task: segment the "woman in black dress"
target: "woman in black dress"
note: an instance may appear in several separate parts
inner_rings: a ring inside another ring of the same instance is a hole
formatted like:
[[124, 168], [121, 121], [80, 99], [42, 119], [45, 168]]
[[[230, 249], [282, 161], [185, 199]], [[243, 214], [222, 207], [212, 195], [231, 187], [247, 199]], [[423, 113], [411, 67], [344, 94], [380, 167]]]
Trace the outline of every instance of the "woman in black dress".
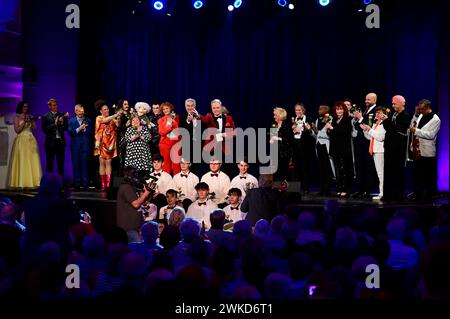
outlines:
[[131, 120], [131, 126], [127, 130], [125, 136], [125, 140], [127, 144], [126, 151], [125, 163], [125, 167], [134, 167], [138, 171], [151, 171], [151, 155], [150, 151], [149, 142], [151, 138], [149, 130], [146, 125], [142, 125], [140, 120], [138, 116], [134, 116]]
[[334, 164], [336, 176], [336, 189], [338, 197], [348, 198], [353, 178], [353, 168], [352, 149], [351, 145], [352, 141], [352, 125], [351, 118], [349, 115], [348, 110], [344, 102], [339, 101], [335, 103], [333, 110], [333, 119], [332, 123], [327, 123], [325, 127], [329, 130], [330, 140], [330, 154]]
[[291, 145], [291, 137], [292, 133], [290, 125], [286, 122], [287, 114], [285, 109], [277, 107], [273, 110], [274, 118], [275, 122], [274, 127], [277, 131], [276, 135], [271, 136], [270, 143], [278, 143], [278, 168], [275, 174], [275, 180], [279, 181], [283, 181], [287, 180], [288, 176], [289, 166], [289, 162], [292, 154]]

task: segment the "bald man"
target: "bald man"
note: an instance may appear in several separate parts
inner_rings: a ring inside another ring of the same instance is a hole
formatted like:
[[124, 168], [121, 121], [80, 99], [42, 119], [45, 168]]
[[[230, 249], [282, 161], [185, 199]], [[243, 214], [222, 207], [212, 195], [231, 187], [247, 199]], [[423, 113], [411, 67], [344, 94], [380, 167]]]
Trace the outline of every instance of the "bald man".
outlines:
[[368, 93], [365, 99], [365, 105], [366, 107], [364, 111], [355, 111], [354, 113], [353, 124], [358, 135], [354, 139], [354, 149], [355, 163], [357, 192], [351, 195], [353, 196], [351, 197], [367, 199], [371, 198], [371, 191], [375, 188], [378, 183], [378, 179], [373, 160], [369, 152], [370, 145], [370, 141], [366, 139], [360, 125], [365, 124], [372, 126], [375, 121], [375, 111], [377, 104], [377, 95], [374, 93]]
[[404, 199], [404, 173], [407, 148], [407, 133], [410, 123], [410, 117], [405, 109], [406, 101], [404, 97], [400, 95], [397, 95], [392, 98], [392, 106], [395, 111], [391, 118], [387, 118], [386, 114], [383, 124], [386, 131], [384, 146], [385, 151], [384, 184], [383, 201], [399, 201]]

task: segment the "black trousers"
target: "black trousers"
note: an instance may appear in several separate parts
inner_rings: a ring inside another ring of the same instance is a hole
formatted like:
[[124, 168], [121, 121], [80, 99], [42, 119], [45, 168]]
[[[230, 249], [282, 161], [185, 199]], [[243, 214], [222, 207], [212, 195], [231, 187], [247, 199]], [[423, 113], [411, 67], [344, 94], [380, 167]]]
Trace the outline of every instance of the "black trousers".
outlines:
[[57, 173], [64, 177], [64, 167], [65, 149], [65, 145], [62, 139], [56, 139], [51, 142], [47, 142], [45, 146], [46, 158], [46, 172], [50, 173], [54, 173], [54, 161], [56, 157], [57, 169]]
[[354, 139], [354, 151], [355, 161], [356, 179], [356, 183], [357, 191], [362, 193], [366, 192], [369, 193], [376, 188], [376, 176], [377, 176], [375, 167], [373, 159], [369, 152], [370, 142], [363, 137], [363, 141], [360, 136]]
[[286, 155], [282, 153], [279, 152], [278, 159], [278, 166], [277, 170], [274, 175], [274, 180], [279, 181], [283, 181], [288, 179], [289, 171], [289, 160], [290, 158]]
[[351, 189], [353, 177], [353, 160], [351, 154], [346, 154], [344, 155], [340, 155], [333, 157], [333, 163], [335, 168], [336, 178], [336, 192], [343, 192], [348, 193]]
[[332, 177], [332, 170], [330, 161], [330, 157], [327, 150], [326, 146], [319, 143], [317, 143], [316, 148], [318, 160], [319, 174], [320, 192], [324, 194], [329, 194], [330, 192]]
[[309, 191], [310, 183], [310, 175], [309, 177], [310, 171], [311, 153], [313, 152], [313, 148], [306, 144], [301, 140], [296, 139], [293, 143], [293, 156], [292, 156], [294, 167], [294, 171], [295, 177], [300, 181], [301, 185], [301, 189], [305, 191]]
[[425, 191], [425, 198], [430, 199], [437, 194], [437, 157], [420, 157], [418, 160], [414, 161], [414, 166], [413, 170], [414, 178], [414, 190], [416, 197], [421, 198], [423, 197], [423, 191]]
[[399, 151], [395, 151], [389, 150], [385, 148], [384, 159], [385, 157], [384, 172], [384, 185], [383, 198], [386, 200], [404, 200], [404, 193], [405, 185], [404, 187], [405, 173], [405, 155], [403, 151], [402, 153], [403, 148], [399, 147]]

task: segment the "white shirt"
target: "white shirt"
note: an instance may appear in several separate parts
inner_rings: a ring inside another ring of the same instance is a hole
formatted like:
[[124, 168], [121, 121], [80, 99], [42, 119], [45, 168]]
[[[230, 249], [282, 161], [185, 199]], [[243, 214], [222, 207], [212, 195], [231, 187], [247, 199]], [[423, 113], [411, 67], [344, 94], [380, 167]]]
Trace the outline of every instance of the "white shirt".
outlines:
[[181, 207], [176, 205], [172, 208], [169, 208], [169, 205], [165, 205], [167, 206], [162, 207], [159, 212], [159, 219], [163, 219], [164, 218], [164, 214], [166, 215], [166, 219], [169, 220], [170, 215], [175, 208], [179, 208]]
[[377, 127], [376, 123], [371, 130], [370, 128], [370, 131], [364, 133], [366, 139], [370, 140], [374, 137], [374, 145], [373, 152], [376, 153], [384, 153], [384, 144], [385, 136], [386, 132], [383, 125], [382, 121]]
[[[218, 173], [214, 173], [210, 172], [206, 173], [201, 179], [201, 182], [204, 182], [208, 184], [210, 193], [215, 192], [215, 198], [213, 201], [217, 204], [225, 203], [228, 191], [230, 187], [230, 179], [227, 174], [220, 171]], [[218, 176], [212, 176], [212, 174], [218, 174]]]
[[[181, 199], [187, 198], [193, 201], [196, 199], [197, 194], [195, 190], [195, 186], [199, 183], [199, 178], [194, 173], [190, 172], [186, 173], [180, 172], [173, 177], [173, 183], [177, 191], [181, 191], [184, 195], [179, 198]], [[183, 177], [186, 176], [188, 177]]]
[[[194, 218], [196, 220], [200, 223], [204, 222], [206, 228], [210, 228], [210, 220], [209, 216], [213, 210], [218, 208], [218, 207], [213, 201], [208, 199], [208, 200], [199, 202], [201, 201], [198, 200], [194, 201], [189, 207], [187, 212], [186, 217]], [[207, 203], [205, 204], [201, 205], [203, 204], [201, 203]]]
[[[427, 123], [420, 129], [418, 127], [416, 130], [415, 135], [419, 140], [419, 148], [421, 156], [426, 157], [436, 157], [436, 142], [438, 131], [440, 130], [441, 120], [435, 113], [432, 119]], [[417, 121], [418, 126], [423, 116], [421, 113]]]
[[358, 120], [358, 123], [362, 123], [364, 118], [364, 115], [369, 114], [376, 106], [376, 104], [372, 105], [374, 106], [368, 107], [370, 108], [366, 111], [368, 112], [364, 112], [362, 117]]
[[248, 174], [243, 175], [239, 175], [235, 177], [231, 180], [230, 186], [230, 190], [232, 188], [239, 188], [242, 192], [242, 198], [241, 196], [242, 202], [246, 196], [246, 192], [251, 189], [256, 188], [260, 185], [258, 185], [258, 181], [253, 175], [246, 173]]
[[[233, 207], [236, 209], [232, 209], [232, 207], [234, 206], [230, 205], [227, 206], [223, 209], [226, 215], [226, 219], [231, 221], [235, 223], [238, 221], [245, 219], [245, 218], [247, 214], [241, 211], [240, 208], [240, 204], [236, 206]], [[237, 210], [236, 208], [237, 206]]]
[[154, 174], [161, 174], [161, 176], [156, 176], [158, 178], [157, 185], [157, 192], [161, 193], [161, 194], [165, 195], [168, 189], [172, 189], [176, 190], [171, 175], [166, 172], [162, 170], [158, 172], [154, 171], [149, 175], [154, 176], [156, 175]]
[[[301, 139], [302, 133], [304, 129], [304, 125], [306, 121], [306, 115], [305, 115], [301, 117], [295, 117], [294, 121], [295, 121], [294, 125], [296, 125], [296, 127], [300, 128], [300, 132], [299, 133], [295, 133], [294, 136], [295, 139]], [[300, 124], [295, 124], [299, 121], [303, 122]]]

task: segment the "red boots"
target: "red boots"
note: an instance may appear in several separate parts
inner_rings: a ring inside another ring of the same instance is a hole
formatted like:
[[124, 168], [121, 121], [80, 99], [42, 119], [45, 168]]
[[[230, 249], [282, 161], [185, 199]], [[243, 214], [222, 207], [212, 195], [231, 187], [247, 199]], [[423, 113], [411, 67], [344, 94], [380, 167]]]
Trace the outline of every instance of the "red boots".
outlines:
[[102, 192], [106, 190], [106, 189], [110, 187], [111, 175], [100, 175], [101, 186], [101, 190]]

